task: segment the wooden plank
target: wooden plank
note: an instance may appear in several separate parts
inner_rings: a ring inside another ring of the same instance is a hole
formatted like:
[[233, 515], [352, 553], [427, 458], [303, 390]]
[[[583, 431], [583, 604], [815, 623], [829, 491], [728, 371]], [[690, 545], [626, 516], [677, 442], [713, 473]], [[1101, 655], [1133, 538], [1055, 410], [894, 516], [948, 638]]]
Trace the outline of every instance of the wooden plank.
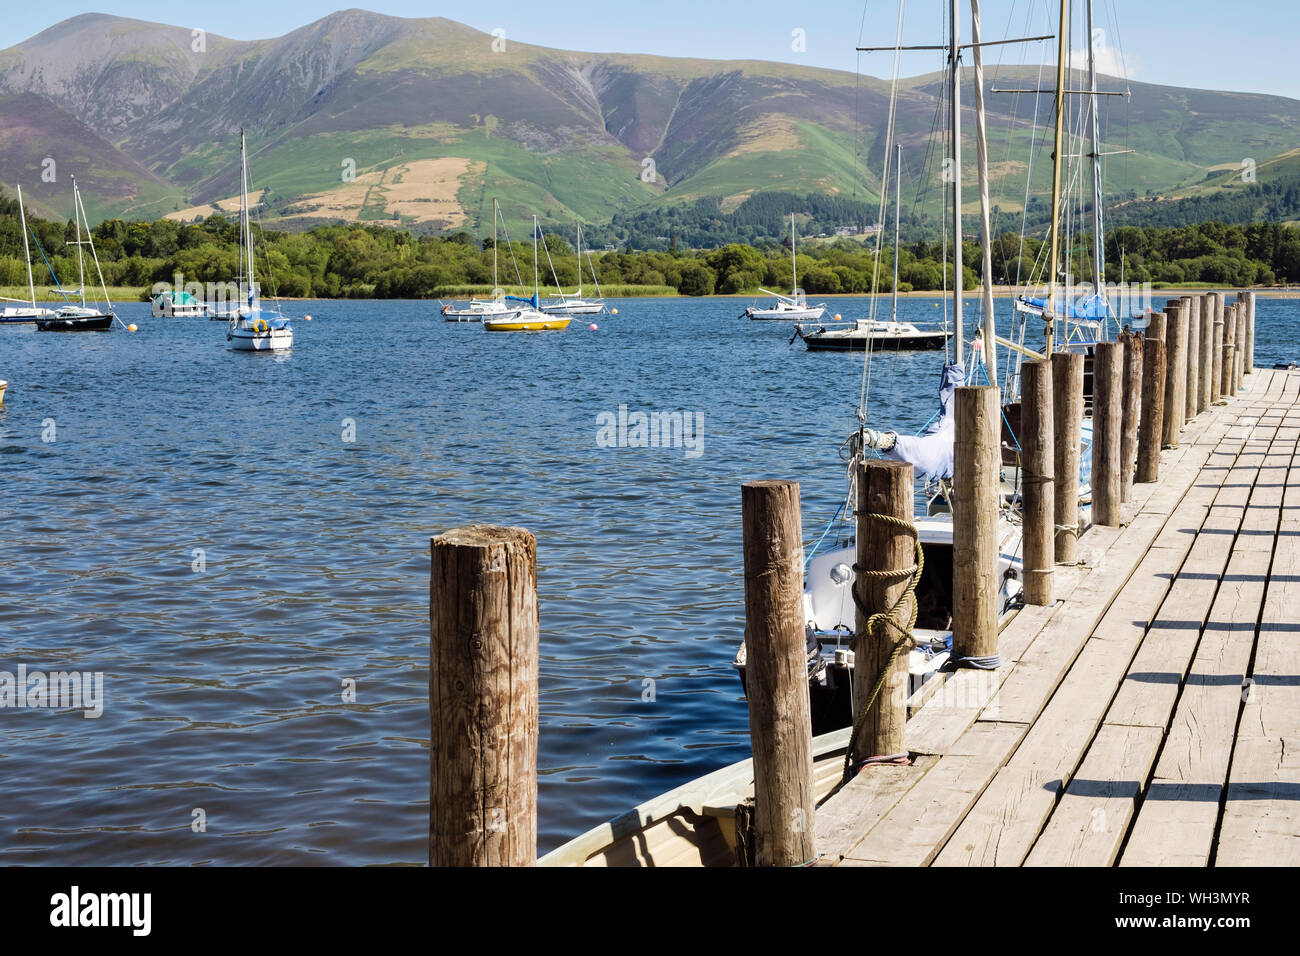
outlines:
[[[1192, 543], [1188, 538], [1182, 551], [1163, 549], [1148, 552], [1103, 617], [1070, 670], [1017, 749], [935, 860], [935, 865], [1018, 865], [1023, 861], [1056, 803], [1056, 797], [1087, 749], [1153, 615], [1157, 612], [1172, 576]], [[991, 703], [983, 716], [995, 719], [1006, 716]]]
[[1087, 755], [1025, 860], [1025, 866], [1112, 866], [1128, 827], [1136, 801], [1147, 779], [1163, 734], [1161, 728], [1109, 725], [1102, 725]]
[[841, 865], [876, 865], [919, 866], [928, 864], [1000, 767], [1006, 755], [1025, 731], [1024, 725], [981, 721], [963, 736], [963, 742], [936, 764], [913, 789], [906, 800], [895, 806], [863, 840], [846, 853]]
[[882, 765], [868, 765], [836, 794], [837, 799], [824, 803], [817, 813], [817, 850], [819, 857], [835, 862], [861, 840], [930, 770], [938, 758], [930, 755], [919, 755], [911, 766]]
[[1234, 754], [1233, 769], [1216, 849], [1215, 866], [1300, 866], [1300, 737], [1251, 737], [1238, 737]]
[[1235, 551], [1225, 573], [1162, 748], [1156, 770], [1120, 862], [1125, 866], [1205, 866], [1210, 858], [1222, 792], [1226, 782], [1242, 695], [1242, 684], [1250, 659], [1271, 554], [1266, 551]]

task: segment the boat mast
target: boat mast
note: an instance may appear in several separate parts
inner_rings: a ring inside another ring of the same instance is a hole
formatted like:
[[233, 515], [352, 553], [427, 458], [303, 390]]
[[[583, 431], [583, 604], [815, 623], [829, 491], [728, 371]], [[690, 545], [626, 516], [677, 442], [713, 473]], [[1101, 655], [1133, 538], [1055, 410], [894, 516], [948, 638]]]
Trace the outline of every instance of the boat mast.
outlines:
[[539, 295], [537, 250], [538, 246], [538, 218], [534, 213], [534, 233], [533, 237], [534, 243], [533, 257], [534, 263], [534, 267], [535, 289], [533, 307], [537, 309]]
[[[1088, 0], [1086, 8], [1088, 39], [1089, 100], [1091, 151], [1090, 155], [1093, 175], [1093, 199], [1092, 203], [1093, 221], [1093, 279], [1094, 295], [1102, 296], [1103, 269], [1102, 198], [1102, 178], [1100, 162], [1100, 148], [1097, 105], [1096, 60], [1093, 27], [1093, 0]], [[1098, 339], [1106, 338], [1108, 330], [1108, 319], [1109, 307], [1100, 319]]]
[[253, 242], [251, 227], [251, 215], [249, 206], [248, 195], [246, 152], [245, 134], [241, 128], [241, 192], [245, 233], [246, 237], [248, 293], [250, 308], [255, 294], [255, 278]]
[[36, 309], [36, 302], [34, 290], [34, 283], [26, 223], [20, 183], [17, 189], [23, 235], [25, 259], [27, 267], [32, 309]]
[[1050, 257], [1048, 263], [1048, 294], [1045, 311], [1046, 325], [1045, 335], [1047, 355], [1052, 354], [1054, 343], [1055, 307], [1057, 284], [1057, 262], [1059, 254], [1059, 229], [1061, 190], [1061, 171], [1063, 155], [1063, 131], [1066, 65], [1067, 61], [1067, 38], [1069, 15], [1069, 0], [1061, 0], [1058, 30], [1058, 55], [1055, 110], [1055, 123], [1053, 161], [1053, 185], [1051, 201], [1050, 242]]
[[980, 17], [979, 0], [971, 0], [974, 86], [978, 180], [980, 200], [982, 250], [983, 322], [983, 357], [990, 383], [997, 385], [996, 328], [993, 289], [992, 245], [986, 124], [983, 83], [983, 72], [980, 39]]
[[78, 208], [78, 188], [74, 176], [72, 182], [74, 197], [74, 217], [76, 229], [76, 242], [78, 258], [79, 280], [79, 293], [82, 307], [85, 308], [84, 269], [80, 230], [81, 223]]
[[792, 298], [797, 300], [798, 295], [796, 251], [795, 220], [793, 212], [791, 218], [792, 263]]
[[891, 321], [897, 322], [898, 316], [899, 249], [901, 202], [901, 160], [902, 148], [901, 144], [896, 144], [895, 176], [896, 180], [894, 246], [894, 252]]
[[577, 290], [574, 295], [577, 298], [581, 298], [583, 277], [581, 266], [581, 227], [580, 222], [576, 222], [577, 232], [577, 247], [576, 251], [577, 261], [578, 285]]
[[960, 91], [959, 33], [959, 0], [951, 0], [950, 16], [951, 24], [949, 44], [952, 157], [952, 165], [949, 174], [952, 179], [952, 218], [954, 242], [954, 266], [953, 299], [956, 361], [960, 365], [964, 360], [964, 329], [962, 308], [963, 276], [962, 245], [962, 215]]
[[493, 205], [494, 214], [493, 229], [493, 281], [494, 289], [493, 294], [494, 300], [497, 296], [497, 289], [499, 288], [498, 275], [497, 221], [498, 215], [498, 201], [494, 196]]

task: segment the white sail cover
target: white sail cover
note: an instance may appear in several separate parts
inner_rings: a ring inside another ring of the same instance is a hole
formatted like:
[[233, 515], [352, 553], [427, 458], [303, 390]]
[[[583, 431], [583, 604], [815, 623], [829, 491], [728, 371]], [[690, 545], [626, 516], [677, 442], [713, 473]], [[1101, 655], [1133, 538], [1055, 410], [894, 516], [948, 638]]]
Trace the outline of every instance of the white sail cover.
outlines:
[[952, 477], [954, 452], [954, 422], [953, 401], [955, 389], [964, 383], [965, 373], [963, 364], [951, 364], [944, 367], [939, 394], [939, 412], [935, 420], [917, 436], [898, 435], [892, 448], [883, 453], [885, 457], [912, 463], [916, 476], [928, 482]]

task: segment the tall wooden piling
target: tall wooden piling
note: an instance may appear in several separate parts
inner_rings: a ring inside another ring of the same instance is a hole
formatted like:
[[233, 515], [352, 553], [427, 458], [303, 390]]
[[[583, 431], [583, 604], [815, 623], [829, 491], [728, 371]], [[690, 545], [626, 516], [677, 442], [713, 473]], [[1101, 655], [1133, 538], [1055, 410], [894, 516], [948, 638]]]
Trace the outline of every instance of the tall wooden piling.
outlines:
[[1234, 345], [1236, 366], [1234, 394], [1240, 391], [1243, 386], [1243, 380], [1246, 373], [1247, 344], [1248, 328], [1247, 304], [1243, 295], [1239, 295], [1236, 305], [1236, 317], [1237, 325]]
[[1156, 482], [1159, 477], [1160, 449], [1163, 431], [1163, 411], [1166, 373], [1164, 343], [1161, 339], [1148, 337], [1143, 343], [1143, 373], [1141, 394], [1142, 408], [1141, 414], [1135, 480], [1141, 483]]
[[525, 529], [478, 525], [454, 529], [431, 539], [429, 712], [430, 720], [429, 862], [431, 866], [532, 866], [536, 858], [539, 621], [536, 591], [536, 542]]
[[1212, 402], [1217, 403], [1222, 400], [1222, 349], [1225, 342], [1224, 301], [1222, 293], [1213, 293], [1214, 300], [1213, 311], [1213, 334], [1211, 388]]
[[1094, 383], [1091, 486], [1092, 492], [1092, 520], [1095, 525], [1117, 527], [1121, 524], [1121, 450], [1123, 346], [1120, 342], [1098, 342], [1094, 357]]
[[1232, 396], [1232, 380], [1235, 369], [1235, 350], [1233, 345], [1225, 343], [1222, 347], [1223, 361], [1223, 376], [1221, 386], [1222, 395], [1221, 400], [1226, 403]]
[[799, 485], [794, 481], [768, 480], [742, 484], [742, 507], [746, 624], [746, 684], [755, 786], [754, 828], [755, 862], [760, 866], [798, 866], [815, 858], [814, 806], [810, 710], [803, 608], [803, 557]]
[[1201, 321], [1200, 316], [1201, 296], [1186, 296], [1181, 299], [1187, 318], [1187, 365], [1185, 395], [1185, 420], [1189, 421], [1196, 417], [1198, 411], [1200, 376], [1199, 372], [1200, 352], [1200, 335]]
[[[914, 512], [914, 472], [911, 463], [882, 460], [867, 460], [858, 473], [857, 564], [862, 570], [855, 585], [862, 607], [855, 610], [855, 669], [852, 700], [855, 720], [867, 706], [883, 671], [887, 671], [878, 695], [871, 707], [854, 748], [859, 756], [891, 756], [905, 753], [904, 734], [909, 663], [907, 646], [895, 656], [894, 649], [902, 635], [888, 626], [869, 636], [866, 622], [872, 614], [890, 612], [905, 592], [911, 576], [906, 571], [916, 565], [915, 540], [897, 521], [911, 523]], [[896, 608], [895, 619], [905, 624], [915, 604], [914, 596], [907, 605]]]
[[1213, 402], [1220, 405], [1224, 401], [1223, 394], [1223, 373], [1224, 323], [1216, 322], [1214, 329], [1214, 347], [1212, 385]]
[[1053, 390], [1054, 438], [1053, 464], [1054, 484], [1054, 510], [1056, 526], [1054, 543], [1055, 559], [1058, 564], [1073, 564], [1077, 562], [1079, 477], [1083, 399], [1084, 358], [1081, 354], [1060, 352], [1051, 355]]
[[1171, 301], [1166, 303], [1166, 314], [1168, 322], [1166, 330], [1166, 381], [1163, 429], [1163, 446], [1169, 448], [1177, 448], [1179, 444], [1179, 434], [1185, 424], [1185, 397], [1187, 370], [1186, 352], [1188, 323], [1186, 311], [1179, 302]]
[[1238, 295], [1243, 301], [1246, 313], [1246, 336], [1244, 348], [1244, 358], [1245, 374], [1254, 374], [1255, 306], [1256, 292], [1248, 290]]
[[997, 656], [999, 573], [997, 530], [1001, 492], [1000, 469], [1000, 411], [999, 390], [994, 386], [958, 387], [955, 392], [953, 510], [953, 656], [959, 661], [964, 658], [988, 660]]
[[1054, 602], [1054, 446], [1054, 428], [1052, 370], [1050, 361], [1026, 361], [1021, 368], [1022, 495], [1024, 595], [1027, 604], [1048, 606]]
[[1120, 448], [1120, 502], [1131, 501], [1138, 444], [1138, 430], [1141, 414], [1144, 350], [1144, 335], [1126, 331], [1120, 335], [1124, 355], [1122, 389], [1122, 404]]
[[1201, 318], [1199, 338], [1200, 349], [1198, 395], [1198, 414], [1207, 411], [1213, 400], [1212, 387], [1214, 341], [1214, 293], [1208, 293], [1201, 296]]

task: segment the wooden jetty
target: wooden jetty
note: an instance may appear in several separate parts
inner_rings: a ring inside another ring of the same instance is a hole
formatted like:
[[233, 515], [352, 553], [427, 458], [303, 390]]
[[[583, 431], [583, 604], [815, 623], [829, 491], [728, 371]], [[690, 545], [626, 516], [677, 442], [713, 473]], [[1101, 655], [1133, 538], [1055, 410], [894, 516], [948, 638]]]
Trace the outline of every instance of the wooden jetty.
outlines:
[[1300, 856], [1300, 617], [1300, 483], [1290, 484], [1291, 468], [1300, 466], [1300, 373], [1256, 369], [1240, 395], [1186, 427], [1177, 448], [1165, 451], [1159, 483], [1136, 484], [1121, 527], [1092, 526], [1079, 540], [1080, 564], [1057, 569], [1055, 605], [1025, 608], [1000, 634], [1002, 669], [954, 671], [908, 722], [906, 736], [912, 766], [869, 765], [817, 810], [818, 849], [822, 865], [1121, 865], [1297, 865]]
[[[1027, 602], [999, 632], [990, 599], [997, 586], [997, 396], [995, 388], [957, 389], [954, 506], [955, 648], [967, 669], [943, 670], [908, 699], [897, 658], [915, 619], [914, 587], [922, 559], [909, 518], [912, 466], [868, 459], [859, 470], [855, 728], [812, 739], [808, 714], [798, 485], [787, 481], [753, 481], [742, 488], [752, 758], [684, 786], [568, 843], [545, 858], [547, 865], [1090, 866], [1300, 865], [1300, 500], [1300, 371], [1253, 369], [1253, 301], [1208, 297], [1168, 301], [1140, 336], [1125, 335], [1097, 351], [1091, 524], [1075, 526], [1082, 362], [1064, 354], [1026, 366], [1026, 388], [1039, 399], [1026, 430], [1028, 488], [1023, 508]], [[535, 847], [537, 617], [534, 543], [521, 529], [475, 527], [434, 538], [431, 589], [431, 864], [527, 865]]]

